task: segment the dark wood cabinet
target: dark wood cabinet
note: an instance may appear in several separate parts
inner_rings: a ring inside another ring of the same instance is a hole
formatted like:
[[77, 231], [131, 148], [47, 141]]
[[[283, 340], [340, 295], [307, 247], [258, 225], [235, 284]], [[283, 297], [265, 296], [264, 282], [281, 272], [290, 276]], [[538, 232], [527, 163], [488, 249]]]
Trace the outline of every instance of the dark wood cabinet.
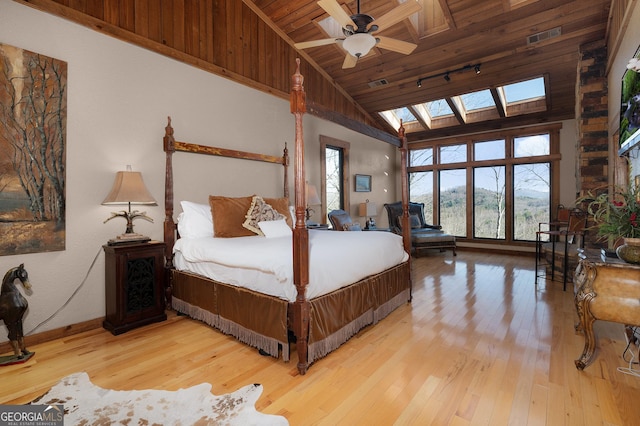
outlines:
[[102, 326], [116, 335], [123, 333], [137, 327], [160, 321], [166, 320], [164, 293], [164, 242], [152, 242], [136, 244], [108, 245], [103, 246], [105, 253], [106, 315]]

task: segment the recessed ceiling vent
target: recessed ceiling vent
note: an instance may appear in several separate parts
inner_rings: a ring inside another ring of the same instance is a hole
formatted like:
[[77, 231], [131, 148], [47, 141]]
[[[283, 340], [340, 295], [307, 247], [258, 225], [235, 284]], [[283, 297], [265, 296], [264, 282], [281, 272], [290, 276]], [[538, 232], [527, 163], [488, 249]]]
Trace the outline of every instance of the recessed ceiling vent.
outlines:
[[561, 27], [557, 27], [552, 29], [531, 35], [527, 37], [527, 45], [534, 44], [546, 40], [558, 37], [561, 35]]
[[372, 88], [387, 85], [389, 84], [387, 80], [385, 79], [380, 79], [378, 80], [372, 81], [368, 83], [369, 87]]

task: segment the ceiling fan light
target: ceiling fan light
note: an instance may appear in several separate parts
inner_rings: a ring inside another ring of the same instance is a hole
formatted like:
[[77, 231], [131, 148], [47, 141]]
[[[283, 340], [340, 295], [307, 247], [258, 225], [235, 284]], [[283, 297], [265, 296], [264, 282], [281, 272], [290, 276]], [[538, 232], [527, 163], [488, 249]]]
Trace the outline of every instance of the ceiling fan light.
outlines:
[[359, 58], [364, 56], [368, 54], [370, 50], [374, 47], [376, 43], [376, 39], [372, 35], [365, 33], [357, 33], [348, 37], [344, 40], [342, 44], [343, 48], [353, 56]]

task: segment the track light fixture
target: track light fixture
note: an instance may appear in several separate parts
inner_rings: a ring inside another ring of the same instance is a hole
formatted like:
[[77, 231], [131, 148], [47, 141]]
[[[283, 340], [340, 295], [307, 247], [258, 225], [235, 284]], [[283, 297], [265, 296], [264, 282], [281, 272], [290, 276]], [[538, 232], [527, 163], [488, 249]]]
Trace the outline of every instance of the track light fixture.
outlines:
[[438, 77], [443, 77], [446, 82], [451, 81], [451, 74], [464, 72], [473, 69], [475, 72], [475, 74], [480, 74], [480, 68], [482, 64], [478, 63], [473, 65], [469, 64], [464, 66], [453, 70], [448, 70], [444, 72], [424, 77], [419, 78], [416, 83], [418, 88], [422, 87], [422, 82], [426, 80]]

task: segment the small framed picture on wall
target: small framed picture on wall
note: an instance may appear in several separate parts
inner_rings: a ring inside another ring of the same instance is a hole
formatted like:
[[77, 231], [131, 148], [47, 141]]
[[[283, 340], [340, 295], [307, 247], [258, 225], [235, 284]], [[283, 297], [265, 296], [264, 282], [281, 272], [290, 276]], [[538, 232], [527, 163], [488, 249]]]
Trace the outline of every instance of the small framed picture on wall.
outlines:
[[366, 175], [356, 174], [355, 177], [355, 192], [371, 192], [371, 175]]

